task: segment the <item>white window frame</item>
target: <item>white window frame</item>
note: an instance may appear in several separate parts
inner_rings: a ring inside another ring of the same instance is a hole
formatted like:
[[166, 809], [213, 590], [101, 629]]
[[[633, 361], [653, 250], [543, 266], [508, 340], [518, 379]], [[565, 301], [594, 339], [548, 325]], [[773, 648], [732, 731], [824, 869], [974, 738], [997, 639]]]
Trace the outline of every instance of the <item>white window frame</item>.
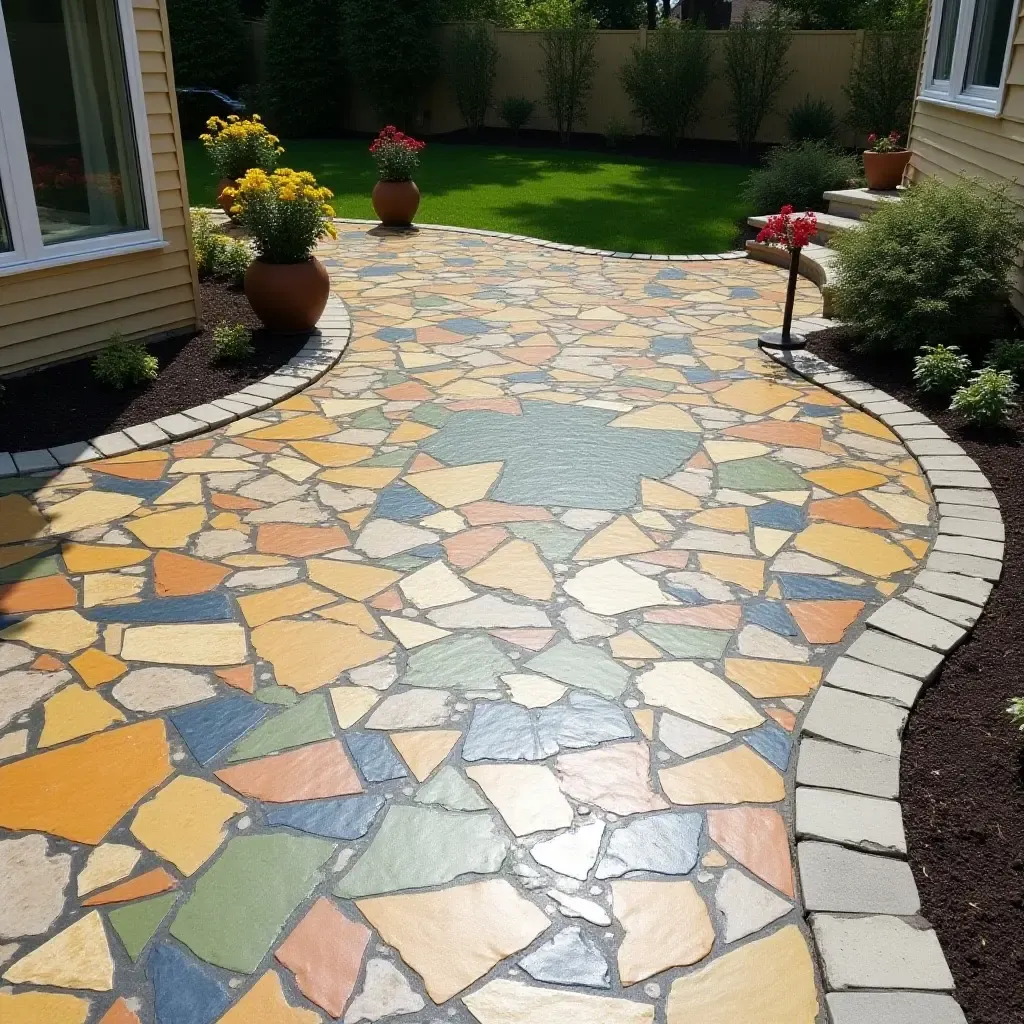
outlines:
[[0, 0], [0, 181], [13, 251], [0, 253], [0, 276], [131, 253], [163, 248], [168, 244], [163, 237], [142, 75], [131, 0], [112, 0], [116, 5], [120, 29], [144, 205], [148, 227], [144, 229], [44, 245], [38, 219], [26, 141], [17, 97], [11, 56], [2, 5]]

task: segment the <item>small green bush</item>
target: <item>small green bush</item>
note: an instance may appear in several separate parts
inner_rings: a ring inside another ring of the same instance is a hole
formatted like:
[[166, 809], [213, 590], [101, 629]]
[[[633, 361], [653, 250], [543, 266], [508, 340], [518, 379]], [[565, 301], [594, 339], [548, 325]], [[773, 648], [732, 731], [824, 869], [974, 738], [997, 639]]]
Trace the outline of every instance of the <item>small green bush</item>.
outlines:
[[1024, 341], [1013, 339], [1002, 339], [994, 342], [985, 363], [1000, 371], [1007, 371], [1011, 373], [1018, 385], [1024, 384]]
[[787, 135], [794, 144], [806, 142], [834, 142], [838, 131], [838, 120], [834, 108], [825, 100], [815, 99], [808, 95], [805, 99], [792, 108], [787, 116]]
[[634, 139], [634, 134], [629, 125], [624, 120], [612, 118], [606, 125], [604, 133], [605, 143], [610, 150], [620, 150]]
[[744, 187], [743, 198], [758, 214], [775, 213], [784, 205], [790, 204], [797, 210], [824, 210], [824, 193], [830, 190], [846, 188], [859, 172], [857, 160], [822, 142], [806, 142], [797, 146], [776, 148], [768, 155], [763, 168], [752, 173]]
[[1007, 707], [1007, 713], [1010, 717], [1013, 724], [1019, 727], [1020, 731], [1024, 732], [1024, 697], [1020, 698], [1015, 698], [1010, 701]]
[[970, 342], [992, 330], [1007, 298], [1017, 250], [1024, 241], [1024, 221], [1005, 188], [993, 189], [966, 179], [949, 185], [927, 178], [911, 188], [900, 202], [884, 204], [860, 230], [839, 233], [830, 243], [837, 253], [834, 299], [836, 314], [859, 330], [861, 348], [887, 354], [896, 351], [914, 352], [924, 344]]
[[1016, 396], [1019, 388], [1008, 371], [998, 371], [990, 367], [975, 371], [971, 382], [957, 391], [950, 406], [951, 410], [961, 413], [971, 425], [986, 428], [997, 428], [1006, 424], [1017, 405]]
[[193, 252], [195, 257], [200, 277], [208, 276], [213, 273], [213, 269], [217, 235], [210, 211], [203, 209], [191, 209], [190, 214]]
[[255, 257], [254, 247], [247, 239], [238, 239], [222, 234], [217, 237], [214, 248], [212, 272], [214, 277], [224, 279], [237, 288], [243, 284], [246, 272]]
[[961, 353], [957, 346], [946, 346], [939, 344], [934, 346], [924, 346], [920, 355], [915, 358], [913, 375], [916, 387], [920, 391], [946, 400], [969, 380], [972, 368], [969, 358]]
[[118, 390], [146, 383], [156, 378], [159, 367], [157, 358], [149, 354], [141, 343], [127, 341], [116, 331], [108, 345], [91, 362], [91, 372], [100, 383]]
[[536, 108], [536, 104], [525, 97], [519, 96], [509, 96], [504, 98], [499, 106], [499, 115], [508, 127], [516, 134], [531, 120]]
[[218, 360], [241, 362], [248, 359], [255, 351], [251, 341], [252, 334], [249, 328], [240, 324], [232, 326], [222, 323], [213, 330], [213, 344]]
[[491, 102], [494, 83], [496, 76], [499, 51], [486, 25], [479, 22], [471, 26], [460, 25], [456, 28], [449, 55], [448, 66], [448, 76], [461, 115], [471, 133], [476, 133], [484, 123]]

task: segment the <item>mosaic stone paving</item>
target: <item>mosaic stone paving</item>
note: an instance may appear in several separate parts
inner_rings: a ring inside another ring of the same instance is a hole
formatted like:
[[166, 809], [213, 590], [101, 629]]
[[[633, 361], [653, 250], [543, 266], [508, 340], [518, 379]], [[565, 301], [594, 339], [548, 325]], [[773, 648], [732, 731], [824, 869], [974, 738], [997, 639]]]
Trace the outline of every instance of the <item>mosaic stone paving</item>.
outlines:
[[[303, 395], [206, 437], [35, 478], [0, 481], [0, 1019], [6, 1024], [304, 1024], [398, 1019], [409, 1024], [562, 1024], [570, 1015], [589, 1024], [813, 1024], [824, 1012], [793, 883], [785, 777], [798, 715], [849, 631], [914, 572], [930, 543], [928, 491], [915, 463], [882, 425], [762, 359], [753, 339], [781, 321], [784, 273], [753, 261], [684, 263], [605, 260], [454, 233], [380, 238], [352, 229], [323, 254], [357, 328], [338, 368]], [[797, 314], [820, 308], [815, 290], [802, 284]]]

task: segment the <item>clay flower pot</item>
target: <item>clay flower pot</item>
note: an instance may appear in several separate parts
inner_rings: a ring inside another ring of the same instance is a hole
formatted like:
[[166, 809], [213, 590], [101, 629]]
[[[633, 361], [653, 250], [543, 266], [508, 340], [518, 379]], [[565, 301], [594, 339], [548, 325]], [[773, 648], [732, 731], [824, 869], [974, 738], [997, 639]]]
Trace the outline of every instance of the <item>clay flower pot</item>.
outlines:
[[372, 192], [372, 204], [383, 225], [391, 227], [410, 226], [419, 206], [420, 192], [414, 181], [378, 181]]
[[217, 203], [226, 215], [231, 216], [230, 209], [233, 204], [234, 200], [224, 194], [224, 189], [228, 187], [232, 187], [236, 185], [236, 180], [226, 177], [219, 180], [216, 187], [217, 193]]
[[320, 261], [313, 257], [303, 263], [289, 264], [275, 264], [256, 259], [250, 265], [245, 275], [244, 290], [254, 312], [268, 329], [283, 333], [296, 333], [310, 330], [315, 327], [326, 306], [330, 290], [330, 283], [327, 270]]
[[895, 190], [902, 182], [903, 176], [911, 157], [910, 150], [900, 150], [895, 152], [881, 153], [866, 150], [863, 154], [863, 162], [868, 188], [872, 190], [883, 191]]

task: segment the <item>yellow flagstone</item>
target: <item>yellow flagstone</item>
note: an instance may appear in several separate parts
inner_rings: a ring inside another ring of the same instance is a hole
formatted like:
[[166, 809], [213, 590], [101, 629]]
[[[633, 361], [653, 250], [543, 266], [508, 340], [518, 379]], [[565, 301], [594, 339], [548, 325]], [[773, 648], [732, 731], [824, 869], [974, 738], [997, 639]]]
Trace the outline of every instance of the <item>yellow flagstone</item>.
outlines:
[[805, 479], [835, 494], [842, 495], [874, 487], [886, 483], [887, 477], [881, 473], [864, 469], [844, 467], [833, 467], [809, 471], [802, 474]]
[[69, 995], [38, 992], [25, 992], [17, 994], [7, 991], [0, 991], [0, 1020], [7, 1024], [77, 1024], [84, 1024], [89, 1016], [90, 1004], [87, 999]]
[[890, 442], [899, 443], [898, 437], [877, 419], [867, 414], [859, 412], [851, 412], [842, 414], [841, 421], [843, 426], [852, 431], [876, 437]]
[[424, 782], [445, 758], [460, 738], [461, 732], [453, 730], [416, 730], [418, 731], [389, 733], [390, 739], [419, 782]]
[[770, 557], [776, 554], [784, 545], [792, 535], [792, 532], [766, 527], [754, 527], [754, 546], [760, 554]]
[[131, 514], [142, 505], [142, 500], [136, 496], [96, 490], [90, 490], [79, 494], [51, 506], [44, 511], [52, 534], [67, 534], [93, 526], [104, 524]]
[[372, 634], [380, 633], [379, 626], [370, 611], [363, 604], [353, 601], [347, 601], [327, 608], [317, 609], [316, 614], [321, 617], [356, 626], [365, 633]]
[[714, 399], [717, 404], [754, 414], [762, 414], [785, 404], [800, 396], [801, 392], [793, 388], [762, 379], [749, 379], [734, 383], [714, 394]]
[[47, 747], [99, 731], [116, 722], [125, 722], [125, 716], [98, 693], [73, 683], [59, 691], [44, 703], [44, 723], [38, 743], [39, 748]]
[[903, 494], [893, 494], [875, 491], [865, 491], [862, 496], [870, 502], [884, 511], [899, 523], [905, 525], [928, 526], [932, 506], [926, 501]]
[[245, 811], [247, 805], [214, 783], [191, 776], [179, 776], [171, 780], [153, 799], [139, 807], [130, 827], [132, 834], [146, 847], [172, 863], [185, 875], [192, 875], [214, 854], [226, 837], [225, 825], [232, 817]]
[[289, 564], [288, 559], [283, 557], [259, 554], [240, 554], [228, 556], [222, 559], [223, 564], [237, 568], [257, 568], [281, 566]]
[[794, 543], [799, 550], [831, 560], [859, 572], [881, 578], [887, 578], [893, 574], [914, 567], [915, 561], [905, 550], [895, 543], [867, 530], [827, 523], [814, 523], [796, 536]]
[[508, 590], [521, 596], [536, 600], [550, 600], [554, 590], [554, 580], [532, 543], [522, 540], [513, 540], [499, 548], [490, 556], [465, 574], [466, 579], [484, 586]]
[[762, 491], [761, 494], [766, 497], [797, 507], [803, 506], [807, 501], [810, 495], [810, 491]]
[[875, 586], [878, 591], [885, 596], [891, 596], [899, 589], [898, 584], [891, 582], [878, 582]]
[[[195, 475], [184, 478], [152, 501], [153, 505], [188, 504], [201, 504], [204, 499], [201, 476]], [[219, 462], [224, 460], [215, 460]]]
[[766, 445], [751, 441], [719, 441], [709, 440], [704, 442], [704, 448], [712, 462], [717, 464], [757, 457], [768, 453], [771, 449]]
[[218, 1024], [309, 1024], [322, 1024], [322, 1018], [320, 1014], [310, 1010], [291, 1006], [286, 1000], [279, 976], [274, 970], [269, 970], [249, 991], [218, 1020]]
[[416, 373], [411, 375], [431, 387], [439, 387], [461, 377], [464, 373], [460, 370], [451, 369], [449, 370], [439, 370]]
[[275, 408], [280, 411], [289, 411], [316, 412], [319, 408], [313, 400], [314, 399], [301, 395], [296, 395], [277, 404]]
[[637, 685], [649, 706], [666, 708], [700, 723], [732, 733], [756, 727], [764, 721], [763, 716], [724, 681], [693, 662], [673, 661], [656, 666], [639, 677]]
[[346, 468], [326, 470], [320, 474], [319, 479], [328, 482], [350, 487], [355, 487], [376, 489], [384, 487], [395, 479], [401, 472], [401, 468], [377, 467], [364, 467], [355, 466]]
[[317, 472], [317, 467], [307, 461], [289, 456], [275, 456], [268, 461], [267, 467], [296, 482], [301, 483]]
[[388, 437], [387, 442], [392, 444], [409, 443], [425, 439], [436, 432], [436, 428], [407, 419], [394, 429]]
[[84, 618], [75, 610], [61, 610], [34, 614], [0, 631], [0, 640], [14, 640], [40, 649], [66, 654], [74, 653], [95, 643], [98, 637], [98, 625]]
[[[565, 1024], [570, 1021], [586, 1024], [654, 1024], [655, 1007], [650, 1004], [628, 999], [583, 994], [573, 990], [561, 988], [544, 988], [504, 979], [496, 979], [462, 999], [479, 1024]], [[728, 1023], [733, 1024], [743, 1018], [735, 1018]]]
[[94, 573], [85, 576], [83, 582], [83, 607], [88, 608], [110, 604], [135, 603], [139, 600], [138, 596], [144, 588], [146, 581], [144, 577], [111, 573]]
[[373, 707], [382, 696], [379, 692], [367, 687], [355, 686], [331, 687], [330, 693], [336, 717], [341, 728], [345, 729], [351, 727]]
[[439, 389], [441, 394], [454, 398], [468, 399], [505, 397], [501, 388], [496, 385], [486, 383], [482, 381], [477, 381], [464, 379], [455, 381]]
[[498, 478], [503, 466], [503, 462], [492, 462], [465, 466], [430, 470], [408, 475], [405, 480], [431, 500], [449, 509], [483, 499]]
[[350, 599], [360, 601], [365, 600], [381, 592], [401, 578], [401, 573], [368, 565], [322, 559], [312, 559], [307, 561], [307, 565], [310, 579]]
[[412, 649], [450, 635], [450, 631], [438, 628], [426, 623], [406, 619], [396, 616], [382, 616], [382, 622], [405, 649]]
[[450, 509], [439, 512], [420, 520], [420, 525], [430, 529], [435, 529], [448, 534], [461, 532], [467, 525], [466, 520], [458, 513]]
[[448, 358], [435, 354], [423, 352], [403, 351], [398, 354], [403, 366], [408, 369], [414, 369], [447, 364], [452, 361]]
[[101, 916], [98, 911], [92, 911], [13, 964], [4, 972], [3, 979], [14, 984], [26, 984], [98, 991], [110, 991], [113, 987], [114, 966]]
[[91, 648], [70, 660], [69, 664], [79, 675], [87, 687], [94, 688], [117, 678], [127, 671], [127, 666], [117, 658], [96, 648]]
[[749, 528], [749, 517], [746, 509], [742, 507], [720, 507], [703, 511], [689, 518], [687, 522], [691, 525], [735, 533], [747, 533]]
[[930, 542], [919, 538], [909, 538], [900, 542], [915, 558], [919, 560], [923, 558], [930, 548]]
[[700, 500], [692, 495], [662, 482], [644, 478], [641, 484], [641, 497], [644, 505], [671, 511], [688, 511], [699, 510], [702, 506]]
[[127, 661], [148, 661], [163, 664], [209, 666], [237, 665], [247, 660], [247, 647], [243, 626], [233, 623], [215, 624], [183, 624], [134, 627], [126, 629], [122, 642], [121, 657]]
[[[320, 405], [325, 415], [329, 417], [342, 417], [354, 414], [384, 405], [384, 399], [320, 399]], [[328, 433], [336, 433], [338, 428], [332, 423], [332, 428]]]
[[822, 673], [821, 667], [763, 660], [738, 658], [725, 658], [724, 669], [727, 678], [741, 686], [755, 698], [762, 699], [781, 697], [805, 697], [820, 684]]
[[236, 458], [210, 458], [199, 457], [180, 459], [174, 462], [168, 472], [172, 475], [181, 475], [204, 474], [223, 472], [252, 472], [256, 467], [252, 464]]
[[356, 529], [360, 527], [370, 512], [370, 507], [364, 507], [349, 512], [341, 513], [340, 518], [348, 525]]
[[608, 426], [625, 428], [667, 430], [694, 433], [698, 433], [702, 430], [695, 420], [684, 410], [676, 406], [666, 405], [638, 409], [620, 416], [610, 422]]
[[87, 573], [110, 570], [139, 564], [152, 557], [152, 552], [142, 548], [107, 545], [95, 545], [69, 542], [62, 545], [61, 554], [68, 572], [74, 574]]
[[[919, 499], [923, 502], [929, 502], [931, 498], [931, 493], [925, 480], [920, 476], [906, 474], [901, 476], [899, 480], [902, 485]], [[866, 498], [869, 492], [865, 492]]]
[[346, 467], [374, 455], [374, 449], [361, 445], [322, 441], [295, 441], [290, 446], [297, 452], [321, 466], [332, 467]]
[[224, 530], [233, 530], [241, 532], [248, 532], [248, 528], [237, 513], [229, 512], [222, 512], [213, 516], [209, 525], [215, 529]]
[[588, 539], [577, 551], [573, 557], [577, 561], [612, 558], [656, 550], [658, 546], [648, 537], [625, 515], [620, 515], [608, 525]]
[[722, 753], [707, 756], [659, 771], [659, 778], [664, 792], [673, 803], [680, 805], [757, 803], [773, 803], [785, 799], [785, 787], [783, 778], [772, 766], [749, 747], [741, 744]]
[[304, 582], [300, 582], [288, 586], [259, 592], [238, 598], [238, 605], [249, 627], [255, 627], [272, 620], [292, 616], [296, 616], [336, 601], [335, 595]]
[[677, 979], [672, 983], [666, 1003], [666, 1024], [736, 1024], [741, 1021], [759, 1024], [814, 1024], [818, 1020], [819, 1006], [812, 961], [806, 940], [795, 925], [789, 925], [766, 938], [753, 941], [713, 961], [709, 966]]
[[674, 525], [659, 512], [651, 510], [643, 510], [633, 514], [632, 518], [638, 525], [650, 529], [671, 532], [675, 529]]
[[335, 414], [325, 408], [324, 412], [328, 415], [322, 416], [312, 413], [284, 420], [278, 423], [270, 425], [263, 424], [260, 428], [246, 432], [246, 436], [256, 439], [291, 441], [305, 440], [327, 436], [336, 433], [338, 428], [334, 420], [327, 417]]
[[624, 659], [633, 659], [641, 661], [660, 660], [664, 655], [659, 649], [631, 630], [610, 638], [609, 645], [613, 657]]
[[765, 563], [759, 559], [702, 552], [698, 556], [698, 561], [702, 570], [724, 581], [738, 584], [752, 593], [760, 593], [764, 586]]
[[632, 709], [631, 713], [638, 726], [645, 737], [649, 740], [653, 740], [655, 715], [653, 710], [647, 709]]
[[82, 896], [111, 884], [129, 875], [142, 856], [141, 851], [133, 847], [116, 843], [105, 843], [93, 850], [77, 879], [77, 895]]
[[207, 508], [200, 506], [194, 506], [156, 513], [143, 519], [125, 523], [126, 528], [149, 547], [164, 548], [177, 548], [184, 547], [195, 533], [201, 529], [207, 518]]

